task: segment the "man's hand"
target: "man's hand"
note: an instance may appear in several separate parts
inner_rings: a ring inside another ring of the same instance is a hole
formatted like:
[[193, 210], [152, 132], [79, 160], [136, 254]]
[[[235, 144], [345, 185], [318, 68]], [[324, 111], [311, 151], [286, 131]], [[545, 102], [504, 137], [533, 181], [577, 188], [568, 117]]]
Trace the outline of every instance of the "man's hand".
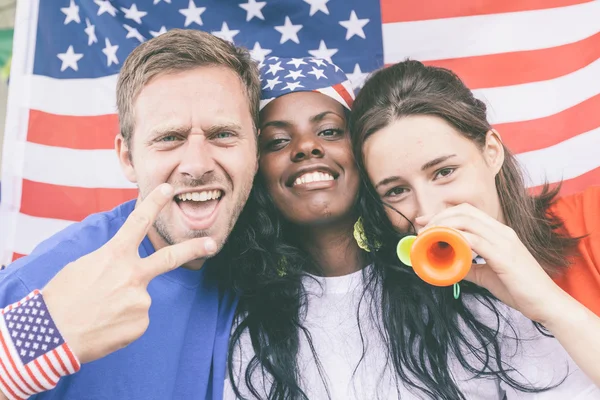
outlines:
[[152, 279], [194, 259], [206, 258], [216, 251], [216, 243], [210, 238], [197, 238], [163, 248], [147, 258], [140, 258], [138, 248], [162, 208], [172, 199], [173, 191], [171, 186], [164, 184], [155, 189], [145, 200], [138, 205], [115, 236], [101, 248], [69, 264], [56, 275], [42, 291], [50, 313], [59, 330], [81, 363], [89, 362], [103, 357], [133, 342], [143, 334], [149, 325], [149, 310], [151, 300], [146, 287]]

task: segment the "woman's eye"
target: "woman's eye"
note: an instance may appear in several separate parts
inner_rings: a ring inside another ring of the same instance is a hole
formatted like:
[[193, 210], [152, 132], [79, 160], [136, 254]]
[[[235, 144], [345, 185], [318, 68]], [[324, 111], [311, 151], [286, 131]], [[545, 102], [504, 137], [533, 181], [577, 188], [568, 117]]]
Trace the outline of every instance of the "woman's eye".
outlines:
[[288, 141], [288, 139], [282, 138], [278, 138], [280, 139], [275, 139], [267, 143], [267, 149], [272, 150], [277, 150], [283, 147]]
[[441, 169], [436, 172], [435, 178], [442, 177], [442, 178], [445, 177], [449, 176], [454, 172], [456, 168], [447, 167]]
[[331, 128], [333, 129], [326, 129], [319, 132], [319, 136], [330, 137], [335, 137], [340, 135], [344, 133], [344, 131], [340, 129], [335, 129]]
[[398, 196], [406, 192], [407, 190], [406, 188], [398, 187], [394, 188], [393, 188], [387, 192], [386, 191], [385, 197], [391, 197]]

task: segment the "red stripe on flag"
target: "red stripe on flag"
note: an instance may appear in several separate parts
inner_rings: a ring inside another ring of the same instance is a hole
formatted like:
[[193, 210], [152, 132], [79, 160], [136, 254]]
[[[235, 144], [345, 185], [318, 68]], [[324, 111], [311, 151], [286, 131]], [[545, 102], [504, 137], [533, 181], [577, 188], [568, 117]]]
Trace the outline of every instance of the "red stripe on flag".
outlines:
[[12, 262], [16, 261], [18, 259], [26, 256], [25, 254], [15, 253], [13, 253], [12, 258]]
[[[62, 376], [54, 367], [50, 359], [47, 355], [48, 354], [44, 354], [43, 357], [50, 370], [57, 376], [59, 377]], [[53, 353], [55, 352], [53, 349]]]
[[353, 103], [353, 99], [352, 96], [342, 84], [334, 84], [333, 88], [344, 100], [349, 107], [352, 107]]
[[[560, 194], [561, 196], [565, 196], [577, 193], [582, 192], [587, 188], [594, 185], [598, 185], [600, 182], [600, 167], [574, 178], [563, 181]], [[540, 185], [535, 187], [530, 188], [530, 192], [534, 194], [539, 194], [541, 189], [544, 186]], [[549, 185], [554, 188], [557, 184], [557, 183]]]
[[71, 364], [72, 369], [77, 373], [80, 369], [80, 364], [73, 353], [66, 343], [62, 345], [61, 346], [63, 350], [64, 350], [68, 357]]
[[494, 126], [501, 136], [503, 141], [513, 153], [520, 153], [537, 150], [555, 145], [578, 135], [600, 127], [600, 94], [566, 110], [551, 116], [527, 121], [499, 124]]
[[112, 114], [99, 116], [72, 116], [52, 114], [37, 110], [30, 110], [27, 141], [44, 145], [86, 150], [103, 149], [113, 149], [115, 137], [119, 130], [118, 118], [116, 114]]
[[[15, 371], [18, 377], [24, 382], [26, 386], [31, 392], [35, 392], [27, 383], [23, 376], [19, 371], [9, 351], [8, 346], [1, 334], [0, 337], [0, 345], [2, 346], [2, 350], [6, 357], [8, 359], [13, 371]], [[24, 390], [21, 387], [20, 390]], [[20, 386], [16, 385], [14, 385], [18, 387]], [[6, 366], [5, 369], [7, 368]]]
[[10, 388], [2, 378], [2, 375], [0, 375], [0, 384], [2, 388], [6, 390], [8, 395], [15, 399], [19, 399], [26, 400], [20, 396], [17, 396]]
[[52, 387], [56, 386], [57, 382], [58, 381], [55, 381], [48, 375], [39, 362], [38, 359], [34, 359], [33, 363], [36, 367], [37, 370]]
[[62, 370], [63, 370], [65, 374], [69, 374], [69, 371], [65, 364], [63, 362], [60, 356], [56, 350], [54, 350], [54, 353], [60, 365]]
[[417, 1], [409, 0], [380, 0], [383, 23], [403, 22], [469, 16], [537, 10], [568, 6], [590, 2], [590, 0], [477, 0], [451, 1], [427, 0]]
[[137, 198], [137, 189], [88, 188], [63, 186], [37, 182], [23, 179], [21, 207], [21, 212], [31, 216], [66, 220], [71, 221], [81, 221], [88, 215], [109, 210], [124, 202]]
[[441, 60], [424, 61], [424, 65], [432, 65], [449, 69], [456, 73], [465, 83], [471, 89], [507, 86], [553, 79], [572, 73], [600, 59], [600, 32], [583, 40], [570, 44], [544, 49], [515, 52]]
[[[18, 384], [11, 374], [9, 372], [8, 368], [0, 358], [0, 378], [3, 376], [8, 378], [14, 387], [18, 388], [21, 391], [26, 394], [31, 393], [37, 392], [31, 388], [27, 383], [27, 382], [23, 380], [19, 374], [19, 377], [24, 384], [27, 389], [26, 391], [22, 386]], [[8, 390], [9, 388], [4, 381], [0, 381]], [[9, 354], [5, 354], [7, 358], [11, 358]]]
[[38, 387], [43, 389], [47, 387], [46, 386], [41, 384], [40, 382], [33, 373], [30, 367], [29, 368], [29, 364], [25, 364], [24, 366], [26, 371], [28, 375], [34, 383]]

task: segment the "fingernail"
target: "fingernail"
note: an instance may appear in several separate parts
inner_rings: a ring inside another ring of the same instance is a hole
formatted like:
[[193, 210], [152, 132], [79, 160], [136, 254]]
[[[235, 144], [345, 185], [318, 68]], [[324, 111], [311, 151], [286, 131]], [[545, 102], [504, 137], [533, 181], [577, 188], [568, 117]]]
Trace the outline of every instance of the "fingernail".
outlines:
[[167, 184], [162, 184], [160, 190], [163, 195], [167, 196], [171, 196], [173, 192], [173, 189], [171, 185]]
[[211, 239], [205, 241], [204, 247], [207, 252], [212, 253], [216, 251], [217, 249], [217, 247], [215, 241]]

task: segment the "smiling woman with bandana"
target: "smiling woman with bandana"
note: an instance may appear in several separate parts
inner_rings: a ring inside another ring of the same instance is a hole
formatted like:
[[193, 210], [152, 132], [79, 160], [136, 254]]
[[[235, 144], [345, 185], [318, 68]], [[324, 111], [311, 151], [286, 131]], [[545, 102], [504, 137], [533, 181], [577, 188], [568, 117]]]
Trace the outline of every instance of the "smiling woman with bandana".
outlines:
[[554, 339], [543, 336], [530, 321], [497, 301], [482, 289], [466, 286], [459, 300], [453, 299], [451, 291], [441, 291], [425, 283], [395, 260], [372, 265], [373, 254], [362, 251], [354, 239], [354, 226], [358, 218], [356, 203], [359, 197], [360, 177], [352, 152], [346, 123], [353, 96], [347, 77], [338, 67], [322, 60], [269, 58], [261, 68], [262, 92], [259, 145], [260, 157], [259, 170], [251, 196], [226, 252], [236, 286], [241, 295], [229, 351], [229, 378], [225, 384], [225, 398], [266, 399], [503, 399], [562, 399], [589, 389], [591, 385]]

